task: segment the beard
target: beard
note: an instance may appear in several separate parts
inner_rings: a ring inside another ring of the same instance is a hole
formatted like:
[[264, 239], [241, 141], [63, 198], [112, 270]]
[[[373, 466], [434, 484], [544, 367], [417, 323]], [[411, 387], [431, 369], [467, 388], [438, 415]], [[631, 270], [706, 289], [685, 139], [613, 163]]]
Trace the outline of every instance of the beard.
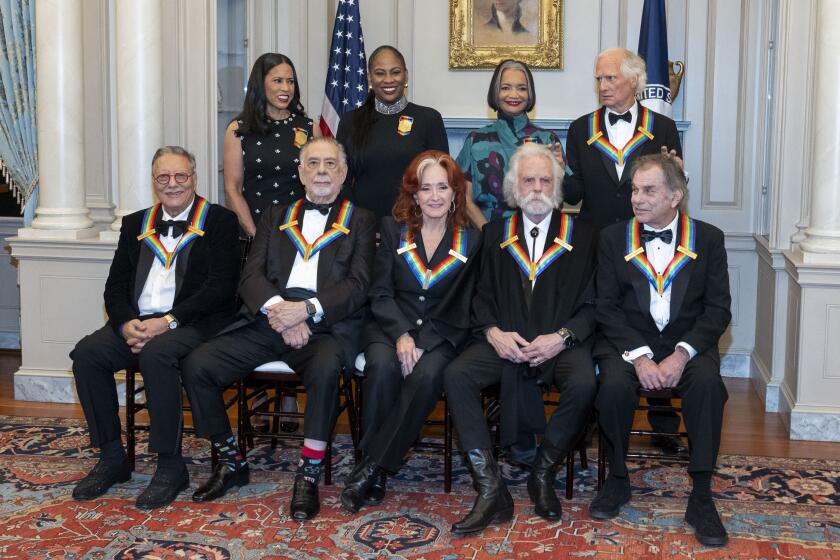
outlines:
[[527, 214], [539, 215], [546, 214], [554, 209], [553, 201], [545, 194], [532, 192], [519, 201], [519, 205]]

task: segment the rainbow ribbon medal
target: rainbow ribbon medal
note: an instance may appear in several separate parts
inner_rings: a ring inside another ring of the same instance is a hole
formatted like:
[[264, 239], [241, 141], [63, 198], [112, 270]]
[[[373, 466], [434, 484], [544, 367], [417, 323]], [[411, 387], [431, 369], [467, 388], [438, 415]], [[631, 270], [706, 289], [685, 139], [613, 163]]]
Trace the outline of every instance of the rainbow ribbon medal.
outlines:
[[147, 210], [141, 223], [141, 234], [137, 236], [137, 241], [143, 241], [151, 250], [155, 256], [164, 266], [168, 270], [178, 253], [192, 241], [198, 237], [203, 237], [205, 233], [204, 229], [207, 216], [209, 212], [210, 204], [206, 199], [196, 195], [195, 200], [195, 210], [193, 214], [193, 218], [186, 231], [181, 237], [172, 252], [168, 251], [160, 240], [155, 228], [156, 217], [160, 211], [161, 203], [156, 204]]
[[456, 268], [468, 260], [465, 255], [467, 248], [467, 236], [462, 228], [456, 228], [453, 233], [452, 246], [447, 257], [432, 270], [427, 269], [416, 250], [416, 243], [404, 225], [400, 238], [400, 245], [397, 251], [397, 255], [403, 255], [409, 268], [423, 290], [428, 290]]
[[522, 271], [532, 283], [547, 267], [563, 254], [573, 249], [571, 242], [574, 221], [572, 217], [566, 214], [561, 214], [561, 221], [559, 235], [554, 239], [554, 243], [547, 249], [536, 263], [531, 261], [526, 250], [518, 243], [519, 239], [517, 233], [519, 211], [506, 218], [505, 227], [505, 241], [500, 244], [501, 250], [506, 248]]
[[586, 145], [593, 145], [619, 166], [623, 166], [626, 159], [642, 144], [647, 140], [651, 140], [655, 137], [652, 132], [654, 117], [652, 112], [644, 106], [638, 105], [641, 112], [641, 124], [637, 129], [636, 133], [620, 150], [610, 143], [606, 134], [601, 128], [601, 109], [594, 111], [589, 117], [589, 139]]
[[671, 284], [676, 276], [689, 261], [698, 258], [695, 252], [696, 234], [696, 224], [685, 213], [681, 217], [681, 240], [672, 259], [661, 276], [658, 274], [646, 257], [641, 241], [641, 224], [634, 218], [628, 222], [626, 236], [627, 253], [624, 257], [625, 261], [633, 263], [647, 279], [650, 284], [657, 292], [661, 296]]
[[311, 244], [307, 243], [299, 227], [298, 216], [304, 200], [300, 199], [288, 208], [284, 224], [279, 226], [279, 230], [286, 232], [305, 262], [325, 247], [340, 237], [349, 233], [349, 225], [353, 210], [353, 204], [347, 200], [343, 202], [338, 215], [337, 222], [333, 223], [330, 229], [326, 231]]

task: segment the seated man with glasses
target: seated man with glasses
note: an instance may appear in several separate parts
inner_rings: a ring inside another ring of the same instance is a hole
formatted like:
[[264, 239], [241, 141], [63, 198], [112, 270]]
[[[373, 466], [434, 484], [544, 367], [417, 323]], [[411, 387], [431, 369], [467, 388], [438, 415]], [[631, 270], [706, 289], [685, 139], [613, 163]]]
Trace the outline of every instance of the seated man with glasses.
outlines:
[[92, 445], [100, 449], [99, 461], [71, 492], [75, 500], [90, 500], [105, 494], [112, 485], [130, 480], [131, 468], [122, 442], [115, 372], [129, 367], [138, 368], [143, 377], [150, 419], [149, 451], [158, 454], [157, 469], [148, 487], [136, 500], [137, 508], [149, 510], [170, 504], [190, 482], [181, 454], [182, 410], [180, 359], [233, 321], [239, 266], [238, 222], [234, 213], [195, 194], [197, 181], [194, 156], [179, 146], [168, 146], [158, 149], [152, 160], [152, 185], [158, 201], [153, 206], [123, 217], [119, 241], [105, 286], [104, 301], [108, 324], [82, 339], [71, 353], [76, 389], [90, 430]]

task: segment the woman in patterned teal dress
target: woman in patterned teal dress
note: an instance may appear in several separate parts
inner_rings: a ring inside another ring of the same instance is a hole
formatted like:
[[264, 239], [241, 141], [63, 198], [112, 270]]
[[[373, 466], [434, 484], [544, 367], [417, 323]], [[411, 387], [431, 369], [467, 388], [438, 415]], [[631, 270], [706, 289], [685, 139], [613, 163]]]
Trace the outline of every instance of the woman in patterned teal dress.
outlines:
[[536, 101], [532, 74], [526, 64], [513, 60], [503, 60], [495, 69], [487, 95], [487, 103], [498, 115], [496, 122], [469, 134], [456, 160], [470, 184], [473, 200], [468, 200], [467, 209], [470, 220], [479, 228], [488, 221], [509, 215], [512, 210], [505, 201], [503, 193], [503, 179], [509, 160], [520, 145], [531, 141], [551, 146], [561, 166], [566, 167], [560, 140], [554, 132], [534, 126], [526, 113], [533, 108]]

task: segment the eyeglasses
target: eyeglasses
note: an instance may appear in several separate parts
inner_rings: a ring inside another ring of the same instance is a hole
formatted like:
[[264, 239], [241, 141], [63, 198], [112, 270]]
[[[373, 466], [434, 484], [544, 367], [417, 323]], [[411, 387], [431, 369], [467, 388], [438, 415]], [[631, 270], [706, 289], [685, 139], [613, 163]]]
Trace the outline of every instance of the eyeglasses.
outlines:
[[165, 173], [154, 176], [154, 181], [161, 185], [166, 185], [170, 183], [170, 179], [174, 177], [176, 184], [184, 184], [191, 178], [193, 174], [184, 173], [180, 173], [168, 174]]
[[338, 161], [331, 159], [319, 160], [314, 158], [306, 160], [305, 167], [310, 170], [317, 170], [322, 163], [327, 170], [335, 170], [338, 166]]

